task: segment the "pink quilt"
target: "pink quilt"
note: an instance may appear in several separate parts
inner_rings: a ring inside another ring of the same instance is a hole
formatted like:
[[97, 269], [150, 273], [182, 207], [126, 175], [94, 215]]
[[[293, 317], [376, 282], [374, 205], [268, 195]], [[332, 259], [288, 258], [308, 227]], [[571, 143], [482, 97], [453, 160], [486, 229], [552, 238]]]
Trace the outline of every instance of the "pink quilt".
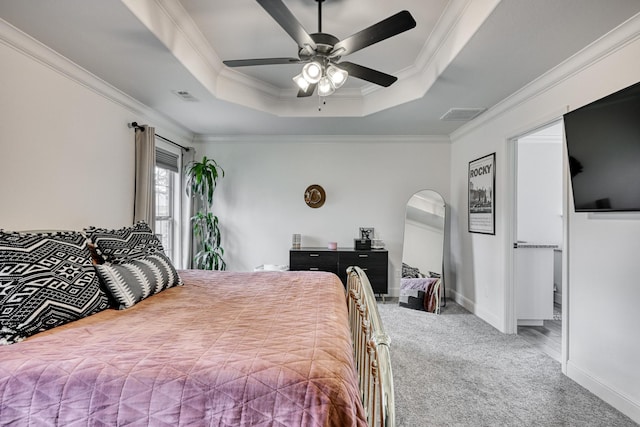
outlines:
[[186, 285], [166, 290], [124, 311], [110, 309], [84, 319], [36, 335], [20, 343], [0, 347], [0, 425], [31, 426], [328, 426], [366, 426], [354, 369], [343, 286], [338, 278], [330, 273], [288, 272], [235, 273], [191, 271], [179, 272]]

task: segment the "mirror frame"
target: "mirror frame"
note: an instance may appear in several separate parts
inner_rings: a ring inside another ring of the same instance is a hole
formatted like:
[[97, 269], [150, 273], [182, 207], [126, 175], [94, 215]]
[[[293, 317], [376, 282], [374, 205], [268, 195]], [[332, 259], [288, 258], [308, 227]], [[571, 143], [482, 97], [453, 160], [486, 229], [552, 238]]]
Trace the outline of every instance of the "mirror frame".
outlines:
[[445, 255], [445, 251], [447, 243], [447, 227], [448, 223], [447, 212], [447, 205], [445, 200], [441, 193], [432, 189], [427, 188], [425, 189], [419, 190], [412, 194], [407, 200], [405, 207], [405, 214], [404, 221], [402, 246], [401, 263], [405, 263], [406, 240], [407, 236], [406, 235], [407, 215], [410, 202], [416, 196], [424, 192], [428, 192], [434, 196], [432, 199], [436, 202], [438, 206], [442, 206], [442, 233], [443, 231], [442, 240], [440, 273], [441, 277], [442, 294], [441, 307], [445, 307], [446, 301], [445, 295], [446, 291], [445, 282], [446, 282]]

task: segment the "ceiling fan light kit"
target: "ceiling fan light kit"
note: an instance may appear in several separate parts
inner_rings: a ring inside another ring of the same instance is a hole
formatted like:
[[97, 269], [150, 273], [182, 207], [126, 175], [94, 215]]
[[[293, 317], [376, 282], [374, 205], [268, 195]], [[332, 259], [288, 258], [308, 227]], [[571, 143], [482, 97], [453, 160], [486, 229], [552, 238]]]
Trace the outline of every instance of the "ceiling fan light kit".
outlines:
[[394, 76], [350, 62], [339, 63], [340, 58], [413, 28], [417, 25], [409, 11], [402, 11], [346, 38], [341, 40], [330, 34], [322, 33], [322, 3], [326, 0], [318, 0], [318, 33], [309, 34], [285, 5], [282, 0], [256, 0], [289, 35], [299, 45], [298, 58], [271, 58], [222, 61], [228, 67], [237, 67], [259, 65], [294, 64], [304, 64], [302, 72], [292, 78], [299, 88], [298, 97], [311, 96], [317, 87], [319, 97], [325, 97], [330, 95], [344, 84], [349, 75], [387, 88], [398, 79]]
[[302, 73], [299, 74], [293, 77], [293, 81], [297, 84], [300, 89], [301, 90], [306, 92], [310, 86], [310, 84], [304, 77]]
[[337, 67], [333, 65], [328, 65], [326, 72], [327, 77], [329, 78], [336, 89], [340, 88], [346, 81], [348, 76], [348, 72]]
[[322, 77], [318, 84], [318, 94], [321, 98], [322, 97], [328, 96], [335, 92], [335, 88], [333, 84], [329, 78], [325, 76], [326, 77]]
[[320, 63], [316, 61], [312, 61], [304, 65], [302, 71], [302, 75], [306, 81], [310, 84], [314, 84], [319, 82], [321, 78], [323, 73], [323, 69]]

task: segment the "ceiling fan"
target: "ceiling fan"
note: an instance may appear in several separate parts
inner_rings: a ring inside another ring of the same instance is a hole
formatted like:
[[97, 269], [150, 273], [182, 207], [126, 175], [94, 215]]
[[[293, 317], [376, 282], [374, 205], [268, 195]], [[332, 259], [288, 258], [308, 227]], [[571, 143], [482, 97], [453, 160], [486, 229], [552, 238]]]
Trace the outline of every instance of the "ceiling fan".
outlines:
[[311, 96], [317, 87], [319, 96], [328, 96], [343, 84], [349, 75], [387, 88], [396, 81], [397, 77], [347, 61], [338, 62], [342, 57], [350, 54], [415, 27], [416, 23], [411, 14], [405, 10], [389, 17], [342, 40], [330, 34], [322, 32], [322, 4], [325, 0], [316, 0], [318, 4], [318, 32], [309, 34], [281, 0], [256, 0], [289, 35], [299, 46], [298, 58], [273, 58], [230, 60], [222, 61], [228, 67], [237, 67], [261, 65], [294, 64], [305, 64], [301, 73], [293, 78], [299, 88], [298, 97]]

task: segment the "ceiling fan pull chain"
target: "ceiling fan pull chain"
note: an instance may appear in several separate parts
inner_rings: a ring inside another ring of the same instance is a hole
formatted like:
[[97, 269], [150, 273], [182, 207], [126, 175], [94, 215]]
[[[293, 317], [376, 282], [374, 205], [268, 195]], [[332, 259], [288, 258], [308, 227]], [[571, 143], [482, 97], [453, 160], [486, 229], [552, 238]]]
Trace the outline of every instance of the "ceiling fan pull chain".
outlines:
[[319, 95], [318, 96], [318, 111], [322, 111], [322, 106], [325, 105], [326, 105], [326, 98]]

